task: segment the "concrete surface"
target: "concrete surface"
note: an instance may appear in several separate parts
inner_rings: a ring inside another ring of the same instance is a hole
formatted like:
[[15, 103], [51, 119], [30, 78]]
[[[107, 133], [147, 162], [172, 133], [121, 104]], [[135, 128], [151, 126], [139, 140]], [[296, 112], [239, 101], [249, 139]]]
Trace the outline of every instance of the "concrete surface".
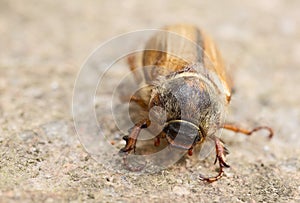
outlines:
[[[259, 202], [300, 202], [300, 94], [298, 89], [300, 78], [300, 26], [299, 0], [258, 0], [242, 2], [236, 0], [220, 1], [139, 1], [135, 0], [115, 1], [34, 1], [1, 0], [0, 5], [0, 171], [0, 202], [75, 202], [79, 201], [96, 202]], [[110, 38], [122, 33], [145, 28], [158, 28], [163, 25], [177, 22], [188, 22], [196, 24], [211, 34], [219, 46], [231, 71], [235, 87], [235, 92], [227, 119], [246, 127], [252, 127], [259, 124], [267, 124], [275, 130], [274, 140], [268, 141], [262, 131], [251, 137], [226, 132], [223, 137], [231, 153], [227, 158], [231, 168], [226, 170], [226, 175], [220, 180], [211, 184], [199, 182], [196, 177], [200, 170], [214, 171], [213, 158], [203, 161], [194, 162], [189, 158], [184, 159], [172, 167], [155, 174], [142, 175], [115, 173], [105, 169], [101, 164], [90, 158], [78, 140], [73, 126], [71, 108], [73, 85], [80, 67], [89, 53], [101, 43]]]

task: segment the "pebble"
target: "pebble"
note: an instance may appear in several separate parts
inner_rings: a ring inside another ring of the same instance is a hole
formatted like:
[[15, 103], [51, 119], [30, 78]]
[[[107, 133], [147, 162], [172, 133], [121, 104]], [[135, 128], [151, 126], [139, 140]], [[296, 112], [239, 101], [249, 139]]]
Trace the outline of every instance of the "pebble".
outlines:
[[53, 90], [57, 90], [59, 87], [59, 83], [57, 81], [53, 81], [51, 84], [51, 89]]
[[29, 130], [25, 130], [27, 131], [24, 131], [18, 134], [19, 138], [23, 141], [27, 141], [31, 140], [36, 136], [38, 135], [33, 131]]
[[49, 137], [51, 139], [60, 138], [66, 142], [67, 142], [71, 141], [72, 137], [69, 133], [69, 129], [67, 123], [64, 121], [52, 121], [54, 122], [47, 123], [41, 126], [48, 138]]
[[270, 147], [269, 149], [269, 146], [266, 145], [263, 147], [264, 151], [267, 151], [265, 152], [269, 151]]
[[184, 187], [176, 186], [173, 188], [173, 193], [175, 193], [175, 194], [180, 196], [189, 195], [190, 193], [191, 192]]

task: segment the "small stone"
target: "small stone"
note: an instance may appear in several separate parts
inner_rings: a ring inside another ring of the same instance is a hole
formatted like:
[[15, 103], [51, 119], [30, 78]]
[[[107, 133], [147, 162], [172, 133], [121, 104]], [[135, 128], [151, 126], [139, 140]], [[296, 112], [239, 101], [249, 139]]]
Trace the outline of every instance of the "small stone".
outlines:
[[68, 142], [68, 143], [72, 141], [73, 137], [69, 135], [69, 128], [66, 122], [65, 121], [61, 121], [57, 120], [59, 121], [55, 121], [48, 123], [47, 123], [41, 126], [45, 133], [48, 138], [52, 139], [56, 139], [58, 138], [64, 141], [64, 142]]
[[51, 89], [53, 90], [57, 90], [59, 87], [59, 83], [57, 81], [53, 81], [51, 84]]
[[36, 136], [38, 135], [34, 132], [30, 130], [25, 130], [27, 131], [24, 131], [19, 134], [19, 138], [23, 141], [27, 141], [31, 140]]
[[173, 188], [173, 193], [175, 193], [175, 194], [180, 196], [189, 195], [190, 193], [191, 192], [184, 187], [176, 186]]
[[51, 203], [56, 201], [52, 198], [48, 198], [44, 201], [47, 203]]
[[265, 145], [263, 149], [265, 150], [263, 151], [267, 151], [265, 152], [269, 151], [270, 147], [269, 149], [269, 146]]
[[37, 98], [41, 98], [43, 96], [43, 92], [41, 88], [31, 87], [27, 89], [26, 89], [24, 94], [29, 97]]
[[181, 179], [177, 179], [177, 183], [180, 184], [182, 184], [182, 180]]

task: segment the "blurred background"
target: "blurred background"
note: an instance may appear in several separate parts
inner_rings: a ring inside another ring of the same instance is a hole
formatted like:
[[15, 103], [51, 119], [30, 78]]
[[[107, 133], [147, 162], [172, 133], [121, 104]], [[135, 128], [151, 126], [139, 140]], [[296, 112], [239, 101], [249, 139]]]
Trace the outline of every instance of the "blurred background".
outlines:
[[[242, 2], [236, 0], [220, 1], [198, 1], [194, 0], [176, 1], [139, 1], [135, 0], [111, 1], [47, 0], [43, 1], [33, 0], [22, 1], [12, 0], [0, 0], [0, 169], [0, 201], [67, 201], [104, 200], [109, 202], [134, 200], [138, 202], [142, 200], [155, 201], [195, 201], [199, 202], [216, 201], [245, 202], [300, 201], [300, 149], [299, 128], [300, 120], [300, 93], [297, 88], [300, 80], [300, 26], [299, 0], [258, 0]], [[188, 158], [175, 166], [158, 174], [151, 174], [143, 176], [112, 173], [89, 157], [80, 144], [73, 126], [71, 108], [73, 86], [81, 66], [90, 53], [102, 43], [115, 36], [136, 30], [160, 27], [170, 23], [194, 23], [212, 36], [219, 47], [227, 64], [235, 89], [231, 106], [229, 110], [228, 120], [238, 123], [244, 127], [251, 127], [262, 124], [271, 126], [275, 132], [275, 138], [269, 142], [262, 133], [249, 138], [242, 135], [226, 133], [224, 139], [230, 150], [228, 161], [232, 167], [226, 171], [226, 176], [219, 181], [209, 185], [199, 182], [195, 175], [203, 168], [214, 169], [211, 162], [202, 162], [196, 167], [189, 167], [190, 162]]]

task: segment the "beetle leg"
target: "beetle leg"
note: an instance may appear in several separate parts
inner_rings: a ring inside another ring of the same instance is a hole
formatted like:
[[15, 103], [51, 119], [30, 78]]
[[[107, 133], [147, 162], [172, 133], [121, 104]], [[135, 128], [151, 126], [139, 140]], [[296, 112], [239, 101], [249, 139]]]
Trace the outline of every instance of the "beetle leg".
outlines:
[[126, 102], [134, 102], [141, 107], [146, 109], [148, 106], [149, 105], [145, 104], [145, 101], [141, 99], [138, 95], [131, 95], [133, 96], [127, 95], [121, 95], [119, 98], [121, 102], [125, 103]]
[[214, 177], [210, 177], [206, 178], [201, 175], [200, 176], [200, 180], [209, 182], [210, 183], [215, 181], [219, 179], [223, 176], [224, 172], [224, 167], [230, 167], [226, 162], [225, 156], [228, 154], [228, 151], [224, 145], [224, 143], [219, 139], [215, 137], [214, 142], [215, 140], [216, 153], [216, 157], [215, 164], [217, 160], [219, 161], [219, 165], [220, 167], [218, 175]]
[[160, 144], [160, 140], [164, 138], [166, 138], [166, 133], [162, 131], [162, 132], [155, 137], [154, 142], [154, 146], [158, 147]]
[[124, 165], [128, 170], [133, 171], [138, 171], [142, 170], [145, 166], [145, 165], [139, 167], [135, 167], [135, 168], [130, 166], [127, 159], [128, 154], [133, 150], [135, 154], [135, 152], [137, 139], [140, 133], [141, 129], [146, 128], [150, 125], [150, 121], [146, 119], [138, 123], [132, 128], [130, 130], [130, 134], [126, 136], [125, 136], [122, 138], [126, 141], [126, 145], [118, 152], [123, 155], [123, 159]]
[[154, 146], [156, 146], [156, 147], [160, 145], [160, 136], [159, 135], [155, 138], [154, 142]]
[[222, 128], [233, 131], [235, 132], [244, 134], [249, 136], [253, 133], [257, 131], [262, 130], [264, 129], [269, 131], [269, 136], [267, 136], [271, 139], [272, 138], [274, 133], [273, 134], [273, 130], [269, 127], [265, 126], [260, 126], [255, 128], [251, 130], [244, 129], [231, 124], [224, 124], [224, 125], [220, 127]]
[[125, 153], [130, 153], [130, 151], [134, 150], [135, 153], [135, 151], [137, 139], [140, 133], [141, 129], [146, 128], [149, 126], [149, 120], [144, 120], [136, 124], [135, 125], [130, 131], [131, 131], [129, 135], [130, 136], [124, 136], [123, 138], [126, 142], [125, 148], [124, 146], [120, 151], [122, 153], [127, 152]]
[[188, 151], [188, 155], [191, 156], [193, 155], [193, 147], [191, 147]]

